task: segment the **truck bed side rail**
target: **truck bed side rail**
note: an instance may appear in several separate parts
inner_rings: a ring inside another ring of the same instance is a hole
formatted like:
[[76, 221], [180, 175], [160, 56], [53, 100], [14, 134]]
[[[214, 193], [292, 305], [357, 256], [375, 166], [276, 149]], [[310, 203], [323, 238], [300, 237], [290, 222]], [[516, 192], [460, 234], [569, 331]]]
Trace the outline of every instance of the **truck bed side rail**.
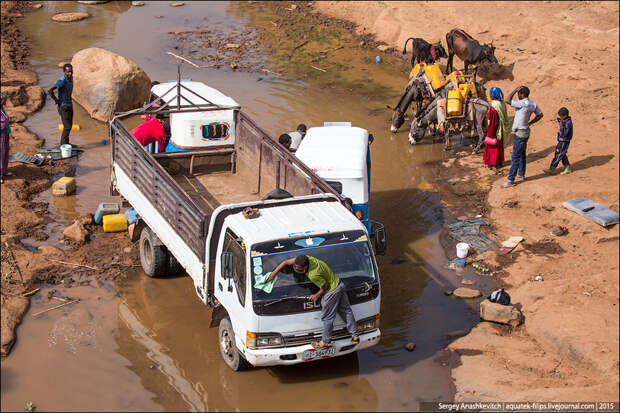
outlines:
[[245, 164], [249, 168], [258, 168], [256, 176], [255, 189], [256, 193], [264, 193], [276, 188], [286, 190], [294, 196], [301, 196], [320, 193], [327, 193], [332, 194], [343, 203], [344, 198], [335, 190], [297, 158], [262, 129], [247, 115], [239, 110], [236, 125], [236, 141], [235, 146], [237, 163]]
[[197, 256], [204, 262], [205, 256], [204, 240], [206, 233], [208, 218], [187, 194], [169, 175], [165, 170], [142, 146], [131, 134], [119, 120], [115, 119], [110, 124], [112, 135], [112, 162], [122, 169], [144, 195]]

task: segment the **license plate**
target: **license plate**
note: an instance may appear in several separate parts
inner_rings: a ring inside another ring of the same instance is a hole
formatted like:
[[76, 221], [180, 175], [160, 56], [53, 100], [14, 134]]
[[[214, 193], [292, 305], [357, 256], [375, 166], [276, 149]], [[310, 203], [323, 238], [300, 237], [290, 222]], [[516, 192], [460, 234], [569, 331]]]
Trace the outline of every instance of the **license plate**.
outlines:
[[315, 349], [311, 349], [304, 351], [302, 355], [302, 359], [306, 361], [308, 360], [312, 360], [318, 358], [326, 358], [331, 357], [335, 355], [336, 349], [335, 347], [330, 347], [332, 348], [316, 350]]

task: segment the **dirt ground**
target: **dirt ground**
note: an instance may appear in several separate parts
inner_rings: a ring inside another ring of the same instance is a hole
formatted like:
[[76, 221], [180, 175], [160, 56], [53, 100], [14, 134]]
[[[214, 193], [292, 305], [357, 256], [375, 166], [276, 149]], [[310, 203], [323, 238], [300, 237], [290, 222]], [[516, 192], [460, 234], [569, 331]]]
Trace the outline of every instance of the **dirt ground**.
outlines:
[[[92, 224], [85, 225], [91, 239], [83, 245], [65, 241], [61, 249], [51, 245], [42, 245], [37, 252], [26, 249], [19, 240], [30, 237], [40, 241], [46, 240], [49, 236], [43, 229], [44, 225], [51, 221], [47, 203], [33, 201], [34, 197], [42, 191], [49, 190], [54, 180], [64, 175], [72, 176], [74, 171], [70, 160], [62, 160], [39, 167], [20, 163], [9, 163], [8, 173], [1, 189], [1, 245], [2, 251], [1, 274], [1, 356], [7, 356], [16, 339], [15, 331], [28, 307], [30, 298], [42, 283], [49, 284], [82, 285], [103, 282], [117, 277], [137, 262], [137, 253], [124, 233], [99, 236], [102, 232], [101, 228]], [[11, 152], [20, 151], [31, 154], [44, 142], [20, 124], [30, 114], [40, 109], [46, 103], [43, 89], [39, 85], [36, 73], [28, 67], [27, 59], [29, 54], [27, 39], [17, 29], [13, 23], [31, 8], [28, 2], [3, 2], [1, 4], [2, 33], [1, 44], [1, 90], [8, 95], [6, 110], [11, 122], [11, 133], [10, 146]], [[120, 251], [118, 255], [109, 260], [109, 249]], [[59, 303], [51, 301], [50, 307]]]
[[[517, 234], [526, 240], [510, 254], [501, 256], [490, 251], [477, 258], [502, 271], [500, 281], [523, 312], [526, 323], [511, 331], [483, 321], [467, 335], [453, 342], [449, 348], [460, 357], [452, 373], [457, 391], [455, 400], [571, 400], [589, 401], [618, 400], [619, 348], [618, 225], [604, 228], [561, 207], [563, 201], [585, 196], [618, 212], [618, 70], [618, 2], [554, 2], [313, 2], [318, 12], [356, 22], [358, 34], [372, 34], [398, 54], [408, 37], [421, 37], [430, 42], [442, 41], [445, 47], [445, 33], [456, 27], [463, 29], [483, 43], [493, 42], [500, 66], [479, 71], [487, 89], [497, 85], [507, 94], [517, 86], [528, 85], [532, 98], [543, 110], [545, 117], [533, 127], [528, 149], [527, 180], [512, 188], [502, 189], [509, 166], [497, 174], [483, 167], [481, 156], [462, 149], [444, 164], [436, 187], [445, 201], [447, 222], [464, 213], [470, 217], [481, 212], [490, 221], [491, 237], [500, 241]], [[542, 170], [548, 167], [555, 148], [557, 131], [556, 112], [562, 105], [568, 108], [574, 123], [574, 137], [568, 153], [574, 173], [568, 175], [545, 175]], [[553, 237], [549, 232], [558, 225], [568, 228], [568, 235]], [[465, 202], [454, 193], [462, 193], [472, 193]], [[509, 164], [511, 149], [506, 145], [506, 157]], [[407, 123], [400, 132], [406, 140]], [[462, 68], [462, 62], [455, 57], [456, 68]], [[545, 281], [533, 281], [539, 274]]]

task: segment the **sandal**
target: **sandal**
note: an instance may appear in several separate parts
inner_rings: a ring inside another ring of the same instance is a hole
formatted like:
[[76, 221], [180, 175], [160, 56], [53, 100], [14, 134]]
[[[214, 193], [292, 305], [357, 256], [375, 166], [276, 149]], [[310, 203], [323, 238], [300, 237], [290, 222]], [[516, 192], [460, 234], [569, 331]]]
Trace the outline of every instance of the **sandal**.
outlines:
[[331, 348], [332, 344], [331, 342], [327, 344], [325, 344], [322, 340], [318, 342], [312, 342], [311, 344], [314, 349], [319, 350]]

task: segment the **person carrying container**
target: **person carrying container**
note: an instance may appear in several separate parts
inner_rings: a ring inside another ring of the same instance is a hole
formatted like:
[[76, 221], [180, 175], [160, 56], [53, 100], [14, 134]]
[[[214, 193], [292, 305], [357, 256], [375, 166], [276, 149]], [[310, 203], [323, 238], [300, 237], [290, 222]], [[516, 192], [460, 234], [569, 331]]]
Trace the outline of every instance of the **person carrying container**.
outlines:
[[[57, 81], [53, 87], [48, 90], [48, 94], [55, 102], [58, 107], [58, 111], [63, 125], [63, 129], [60, 142], [60, 145], [69, 144], [69, 135], [73, 125], [73, 108], [72, 101], [73, 79], [73, 66], [69, 63], [63, 64], [63, 71], [64, 75]], [[54, 90], [58, 89], [58, 99], [55, 95]]]
[[344, 285], [328, 266], [325, 262], [311, 256], [301, 254], [293, 258], [283, 261], [273, 270], [266, 282], [272, 282], [278, 272], [286, 266], [292, 266], [295, 273], [304, 275], [318, 287], [319, 291], [308, 298], [313, 302], [317, 302], [321, 297], [321, 319], [323, 323], [322, 339], [318, 342], [313, 342], [312, 345], [315, 349], [325, 349], [331, 347], [332, 343], [331, 341], [333, 329], [333, 324], [338, 312], [346, 323], [347, 330], [352, 336], [352, 343], [359, 343], [360, 341], [355, 320]]

